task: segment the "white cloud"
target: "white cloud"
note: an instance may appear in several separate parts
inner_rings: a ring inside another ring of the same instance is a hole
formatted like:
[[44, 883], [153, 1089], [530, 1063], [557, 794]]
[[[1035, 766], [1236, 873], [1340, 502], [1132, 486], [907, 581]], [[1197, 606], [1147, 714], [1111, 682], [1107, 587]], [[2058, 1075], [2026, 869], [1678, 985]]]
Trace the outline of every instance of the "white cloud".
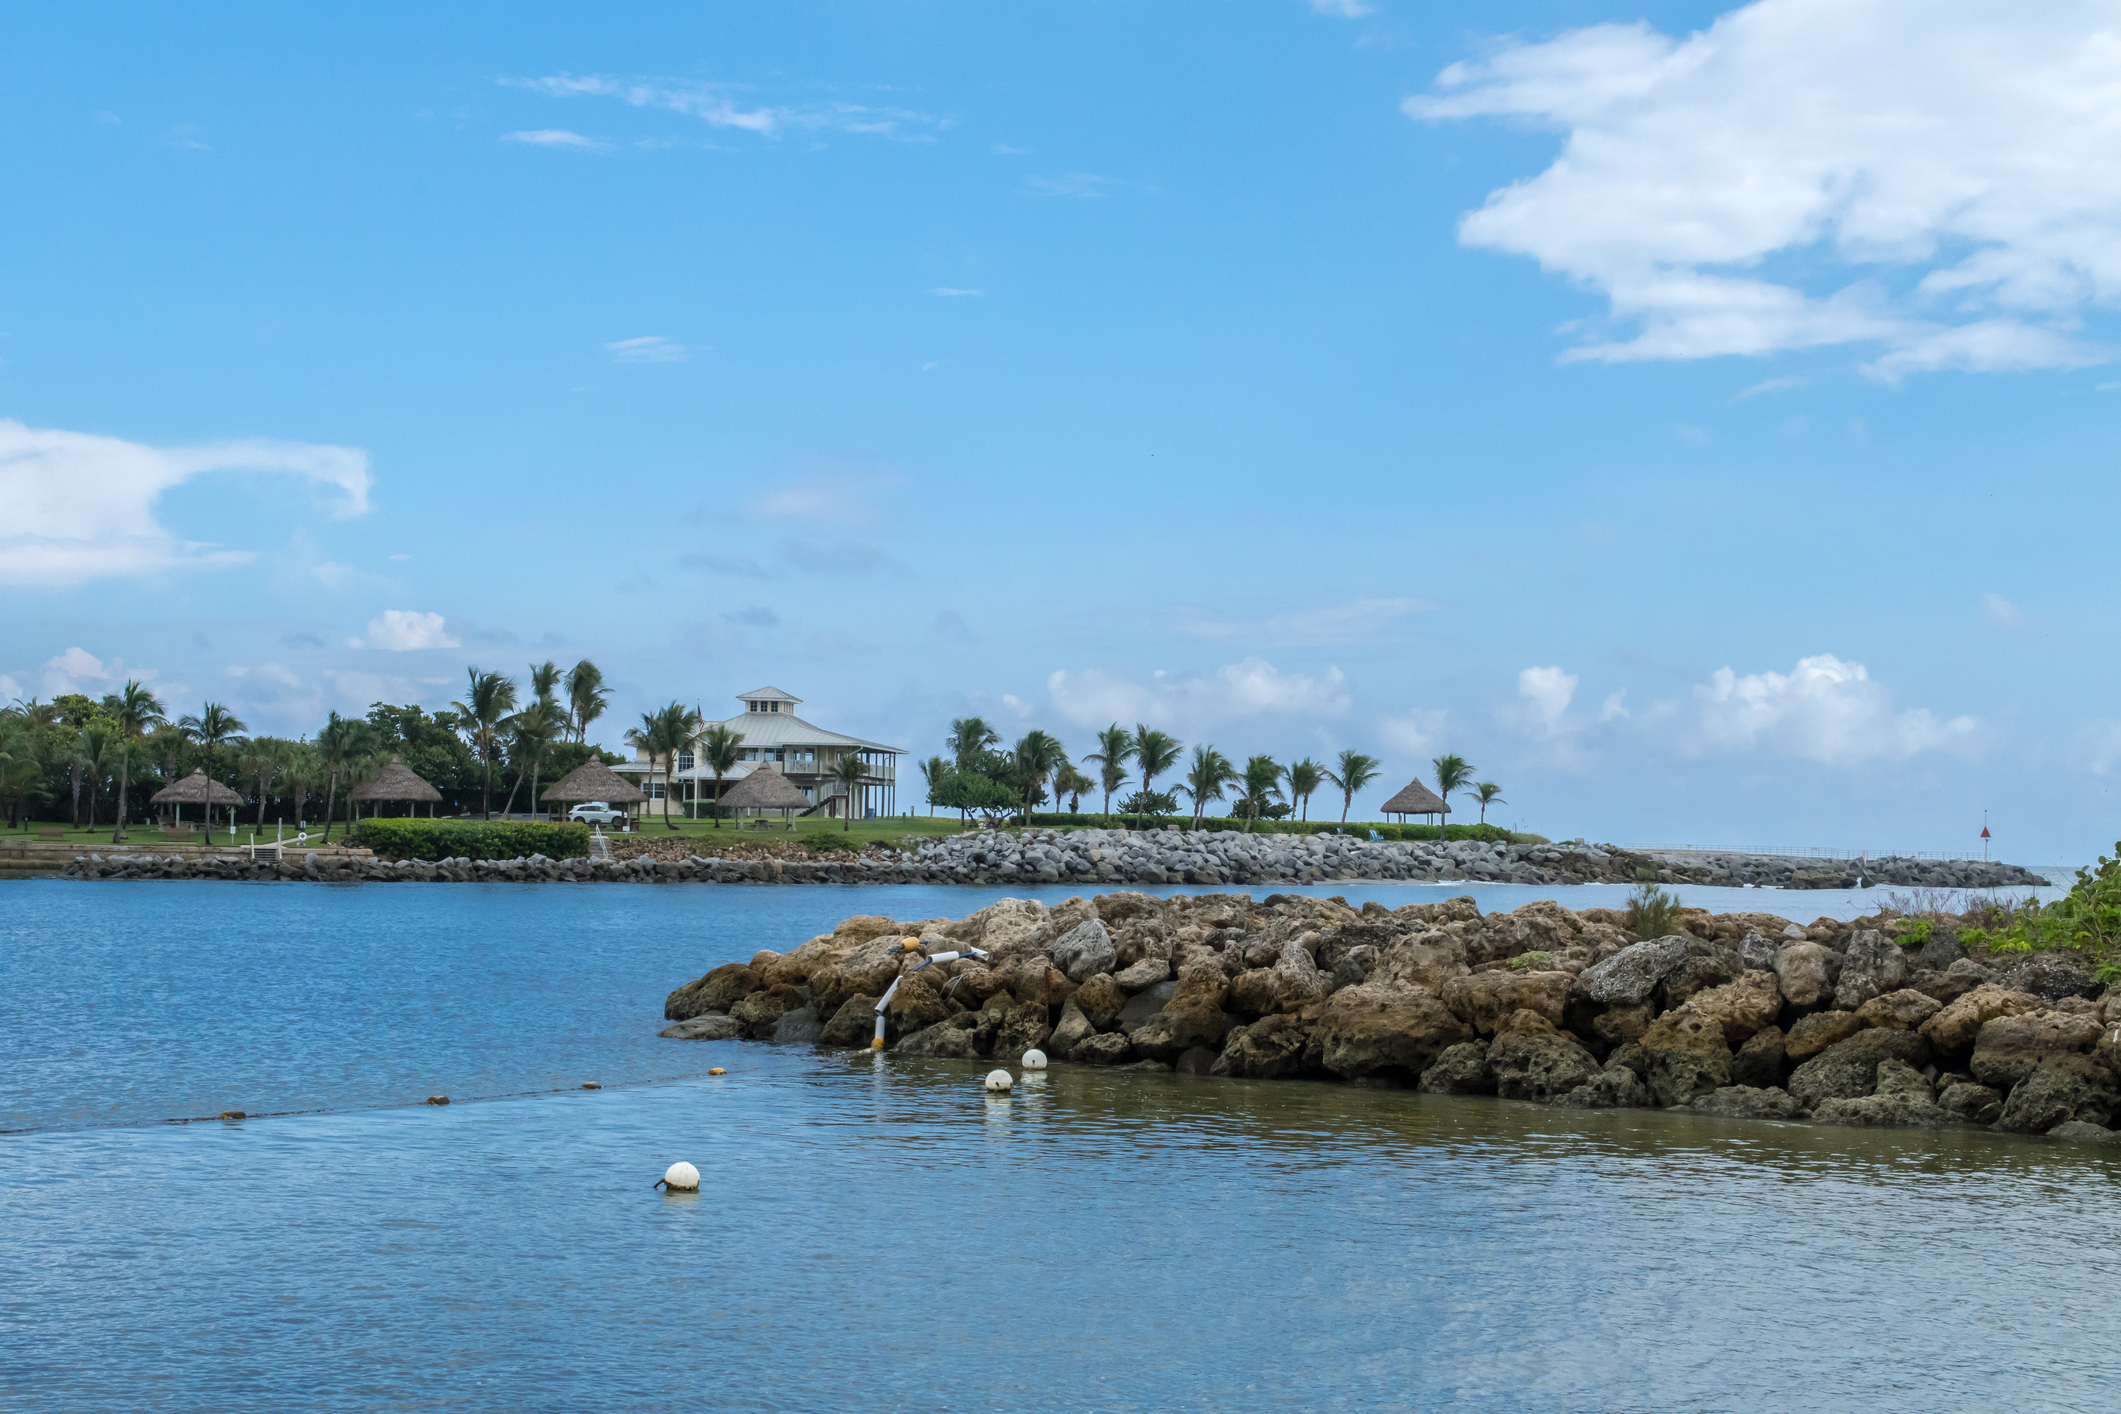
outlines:
[[261, 440], [159, 448], [98, 435], [30, 427], [0, 419], [0, 505], [7, 509], [0, 531], [0, 582], [42, 586], [71, 584], [98, 577], [138, 574], [178, 566], [221, 565], [249, 560], [252, 554], [174, 538], [154, 517], [161, 494], [201, 474], [227, 471], [293, 473], [340, 493], [331, 513], [340, 516], [365, 514], [370, 482], [367, 453], [352, 448]]
[[1238, 641], [1271, 646], [1316, 646], [1374, 639], [1401, 618], [1434, 608], [1433, 604], [1414, 598], [1363, 599], [1314, 609], [1289, 611], [1257, 619], [1231, 619], [1205, 616], [1193, 610], [1180, 610], [1174, 626], [1181, 632], [1200, 638]]
[[1602, 293], [1631, 332], [1573, 349], [1567, 357], [1609, 360], [1694, 358], [1852, 344], [1883, 347], [1869, 371], [1886, 378], [1929, 369], [2001, 370], [2080, 365], [2109, 356], [2074, 331], [2079, 312], [2121, 298], [2121, 106], [2112, 77], [2121, 61], [2121, 9], [2111, 0], [2060, 0], [2033, 8], [1947, 0], [1758, 0], [1679, 40], [1641, 23], [1593, 25], [1539, 43], [1507, 42], [1487, 58], [1446, 67], [1431, 93], [1406, 100], [1416, 118], [1518, 117], [1565, 130], [1562, 152], [1544, 172], [1496, 191], [1460, 227], [1465, 244], [1523, 254]]
[[565, 129], [518, 130], [503, 134], [500, 141], [539, 146], [591, 151], [609, 151], [610, 144]]
[[684, 345], [664, 336], [643, 336], [608, 343], [604, 346], [616, 363], [671, 363], [685, 361], [690, 357], [690, 350]]
[[1563, 715], [1573, 699], [1579, 680], [1577, 675], [1567, 673], [1560, 667], [1535, 667], [1523, 669], [1518, 676], [1518, 689], [1532, 725], [1546, 735], [1554, 735], [1561, 729]]
[[444, 617], [438, 613], [391, 609], [368, 622], [366, 642], [358, 638], [349, 640], [349, 647], [396, 651], [406, 651], [459, 647], [461, 642], [447, 632]]
[[45, 694], [49, 697], [87, 691], [111, 682], [114, 676], [114, 669], [82, 648], [75, 646], [44, 662], [41, 671]]
[[1319, 677], [1283, 672], [1255, 656], [1204, 674], [1180, 676], [1159, 670], [1146, 682], [1138, 682], [1094, 669], [1076, 673], [1055, 670], [1047, 680], [1048, 693], [1061, 715], [1076, 724], [1101, 726], [1113, 720], [1192, 724], [1253, 716], [1338, 715], [1348, 706], [1345, 675], [1335, 666]]
[[500, 83], [557, 98], [599, 97], [616, 98], [629, 106], [673, 112], [699, 120], [714, 128], [744, 131], [768, 138], [791, 132], [834, 131], [923, 142], [950, 125], [950, 120], [911, 110], [835, 101], [794, 105], [750, 104], [738, 98], [738, 86], [664, 78], [560, 75], [535, 78], [502, 79]]
[[1414, 709], [1404, 714], [1384, 719], [1380, 725], [1381, 734], [1388, 746], [1421, 759], [1438, 750], [1449, 713], [1445, 709], [1430, 710]]
[[12, 702], [23, 699], [24, 692], [20, 684], [13, 677], [6, 674], [0, 674], [0, 701]]
[[1800, 659], [1791, 675], [1768, 672], [1740, 676], [1728, 667], [1717, 670], [1708, 684], [1695, 687], [1699, 752], [1765, 752], [1849, 767], [1873, 760], [1900, 760], [1928, 751], [1972, 747], [1979, 723], [1969, 715], [1943, 719], [1922, 708], [1895, 711], [1890, 692], [1870, 678], [1864, 666], [1826, 654]]
[[1601, 723], [1627, 718], [1631, 715], [1625, 704], [1626, 689], [1619, 689], [1607, 696], [1602, 705], [1599, 719]]
[[977, 289], [946, 287], [935, 287], [928, 290], [928, 294], [935, 297], [947, 298], [980, 297], [984, 295], [985, 291]]
[[1991, 591], [1983, 595], [1983, 608], [1985, 616], [1992, 622], [2003, 627], [2016, 630], [2025, 627], [2025, 620], [2020, 610], [2009, 600]]
[[1374, 13], [1374, 7], [1361, 0], [1310, 0], [1310, 7], [1314, 13], [1333, 17], [1355, 19]]

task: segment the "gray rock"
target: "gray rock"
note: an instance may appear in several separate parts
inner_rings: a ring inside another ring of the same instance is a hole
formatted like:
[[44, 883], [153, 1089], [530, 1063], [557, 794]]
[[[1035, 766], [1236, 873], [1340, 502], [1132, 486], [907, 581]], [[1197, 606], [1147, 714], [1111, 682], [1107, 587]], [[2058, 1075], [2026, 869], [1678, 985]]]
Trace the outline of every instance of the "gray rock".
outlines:
[[1554, 1105], [1575, 1108], [1648, 1108], [1651, 1103], [1650, 1092], [1633, 1070], [1623, 1065], [1610, 1065], [1585, 1083], [1554, 1099]]
[[2112, 1117], [2116, 1100], [2110, 1075], [2086, 1056], [2064, 1055], [2051, 1057], [2012, 1087], [1996, 1123], [2005, 1132], [2032, 1134], [2044, 1133], [2069, 1120], [2103, 1124]]
[[1235, 1028], [1226, 1036], [1223, 1050], [1210, 1069], [1212, 1074], [1263, 1079], [1296, 1075], [1299, 1071], [1310, 1040], [1310, 1031], [1294, 1018], [1284, 1015], [1274, 1015], [1262, 1018], [1248, 1027]]
[[1076, 1048], [1073, 1057], [1076, 1062], [1091, 1065], [1118, 1065], [1131, 1057], [1132, 1049], [1127, 1037], [1118, 1031], [1093, 1037]]
[[1821, 945], [1805, 941], [1788, 943], [1777, 952], [1774, 964], [1780, 990], [1786, 1001], [1797, 1007], [1812, 1007], [1832, 994], [1833, 953]]
[[1545, 1101], [1585, 1084], [1600, 1073], [1597, 1061], [1571, 1036], [1553, 1031], [1512, 1031], [1497, 1038], [1489, 1050], [1486, 1067], [1495, 1080], [1496, 1093], [1506, 1099]]
[[1117, 950], [1102, 920], [1090, 919], [1075, 926], [1053, 944], [1051, 954], [1054, 962], [1072, 981], [1080, 983], [1097, 974], [1111, 971], [1117, 961]]
[[1179, 1074], [1208, 1075], [1214, 1073], [1213, 1066], [1218, 1057], [1217, 1052], [1203, 1047], [1196, 1047], [1186, 1051], [1179, 1056], [1173, 1067]]
[[1171, 966], [1167, 959], [1159, 957], [1144, 957], [1120, 971], [1114, 979], [1119, 989], [1130, 994], [1142, 991], [1170, 979], [1172, 975]]
[[1071, 997], [1064, 1006], [1062, 1014], [1050, 1037], [1047, 1049], [1054, 1055], [1064, 1059], [1072, 1059], [1077, 1048], [1097, 1034], [1094, 1024], [1078, 1005], [1076, 999]]
[[1744, 1085], [1733, 1085], [1719, 1088], [1707, 1094], [1697, 1096], [1684, 1107], [1688, 1112], [1731, 1118], [1786, 1120], [1803, 1118], [1805, 1109], [1797, 1100], [1779, 1087], [1759, 1087]]
[[1497, 1085], [1486, 1064], [1490, 1042], [1477, 1039], [1448, 1046], [1420, 1076], [1419, 1087], [1423, 1092], [1441, 1094], [1494, 1094]]
[[807, 1005], [783, 1014], [776, 1023], [771, 1038], [772, 1043], [779, 1045], [816, 1044], [820, 1037], [822, 1028], [815, 1006]]
[[1945, 1086], [1937, 1096], [1939, 1107], [1967, 1122], [1986, 1125], [1994, 1123], [2000, 1116], [2004, 1094], [1991, 1087], [1967, 1081], [1959, 1081]]
[[2027, 955], [1998, 969], [1998, 980], [2008, 987], [2054, 1001], [2073, 996], [2090, 996], [2098, 990], [2093, 978], [2095, 960], [2088, 949], [2052, 949]]
[[1779, 946], [1757, 931], [1747, 932], [1739, 950], [1743, 967], [1748, 970], [1773, 970]]
[[1786, 1089], [1815, 1114], [1827, 1100], [1863, 1098], [1874, 1091], [1880, 1062], [1891, 1059], [1906, 1062], [1910, 1067], [1928, 1062], [1929, 1042], [1918, 1032], [1868, 1029], [1834, 1044], [1797, 1067], [1790, 1075]]
[[1952, 964], [1965, 958], [1966, 954], [1953, 930], [1935, 927], [1917, 952], [1912, 964], [1915, 968], [1944, 973]]
[[891, 1050], [895, 1056], [923, 1058], [975, 1059], [980, 1056], [977, 1014], [968, 1012], [951, 1017], [901, 1039]]
[[746, 1027], [744, 1023], [724, 1013], [715, 1012], [699, 1015], [667, 1027], [658, 1033], [658, 1037], [689, 1040], [718, 1040], [732, 1039], [745, 1035]]
[[1668, 973], [1690, 954], [1691, 946], [1699, 940], [1683, 936], [1673, 935], [1632, 944], [1604, 961], [1585, 969], [1578, 977], [1577, 985], [1593, 1001], [1611, 1006], [1630, 1006], [1643, 1002]]
[[1859, 1097], [1830, 1099], [1814, 1108], [1813, 1118], [1817, 1123], [1867, 1127], [1937, 1127], [1953, 1119], [1953, 1113], [1935, 1104], [1927, 1080], [1904, 1061], [1887, 1057], [1877, 1062], [1873, 1093]]
[[1769, 1026], [1746, 1040], [1733, 1057], [1731, 1064], [1731, 1077], [1734, 1086], [1761, 1089], [1780, 1089], [1785, 1063], [1785, 1035], [1779, 1027]]
[[1121, 1032], [1129, 1036], [1141, 1025], [1160, 1012], [1177, 989], [1177, 980], [1167, 980], [1141, 991], [1129, 999], [1118, 1014], [1117, 1024]]
[[2047, 1131], [2047, 1138], [2088, 1143], [2110, 1143], [2121, 1138], [2121, 1133], [2100, 1125], [2074, 1120], [2064, 1122]]
[[1834, 998], [1835, 1008], [1854, 1011], [1875, 997], [1902, 989], [1910, 971], [1899, 947], [1878, 930], [1866, 929], [1856, 933], [1848, 945]]

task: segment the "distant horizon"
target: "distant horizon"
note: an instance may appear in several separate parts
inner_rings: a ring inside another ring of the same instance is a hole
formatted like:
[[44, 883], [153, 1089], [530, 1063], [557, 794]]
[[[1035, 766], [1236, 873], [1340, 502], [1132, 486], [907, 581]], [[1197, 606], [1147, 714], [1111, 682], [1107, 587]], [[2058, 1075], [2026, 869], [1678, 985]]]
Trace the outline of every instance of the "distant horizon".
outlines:
[[2121, 838], [2121, 667], [2107, 661], [2121, 301], [2121, 107], [2097, 77], [2121, 35], [2121, 2], [2079, 0], [2034, 11], [1876, 3], [1402, 5], [1393, 0], [1178, 1], [1153, 8], [751, 7], [194, 12], [67, 8], [17, 17], [7, 169], [39, 213], [0, 237], [0, 703], [148, 681], [177, 713], [224, 701], [257, 731], [293, 736], [375, 702], [446, 706], [466, 671], [593, 658], [613, 689], [606, 737], [671, 699], [708, 708], [765, 682], [803, 697], [807, 720], [929, 756], [957, 715], [1056, 734], [1078, 760], [1111, 720], [1283, 761], [1359, 748], [1387, 763], [1351, 819], [1454, 752], [1503, 788], [1495, 822], [1552, 836], [1978, 852], [1984, 810], [1999, 858], [2091, 859]]

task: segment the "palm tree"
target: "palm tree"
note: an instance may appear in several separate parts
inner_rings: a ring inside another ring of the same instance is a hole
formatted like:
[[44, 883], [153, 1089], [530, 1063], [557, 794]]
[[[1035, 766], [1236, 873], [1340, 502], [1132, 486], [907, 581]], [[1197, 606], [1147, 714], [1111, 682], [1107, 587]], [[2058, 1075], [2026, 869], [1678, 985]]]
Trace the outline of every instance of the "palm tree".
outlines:
[[1172, 767], [1178, 761], [1181, 751], [1181, 743], [1170, 735], [1138, 723], [1133, 735], [1135, 761], [1141, 776], [1143, 792], [1148, 794], [1153, 788], [1153, 779]]
[[1288, 783], [1290, 802], [1301, 806], [1301, 819], [1307, 820], [1309, 799], [1324, 779], [1324, 768], [1307, 756], [1286, 768], [1284, 775]]
[[851, 831], [851, 822], [856, 808], [855, 801], [869, 768], [856, 750], [842, 753], [831, 769], [828, 777], [842, 787], [847, 803], [843, 818], [843, 832]]
[[1035, 797], [1053, 775], [1070, 762], [1065, 749], [1059, 740], [1039, 729], [1032, 729], [1021, 738], [1013, 749], [1014, 763], [1023, 780], [1025, 828], [1029, 826]]
[[262, 827], [271, 780], [284, 769], [292, 743], [274, 737], [258, 736], [246, 744], [236, 768], [244, 779], [255, 781], [257, 793], [256, 826]]
[[668, 767], [664, 812], [666, 827], [674, 833], [679, 827], [670, 819], [670, 795], [678, 789], [677, 774], [677, 756], [691, 744], [697, 714], [673, 700], [656, 714], [661, 726]]
[[315, 750], [317, 766], [329, 775], [323, 842], [328, 845], [334, 823], [337, 787], [343, 774], [351, 778], [370, 751], [372, 730], [367, 722], [358, 718], [345, 718], [333, 711], [328, 714], [327, 724], [319, 731]]
[[120, 781], [112, 844], [122, 843], [125, 832], [129, 778], [129, 759], [131, 746], [143, 736], [148, 729], [164, 720], [166, 714], [161, 702], [138, 680], [128, 680], [122, 692], [105, 696], [103, 707], [115, 726], [120, 751]]
[[[554, 662], [548, 660], [541, 664], [530, 665], [529, 679], [534, 701], [557, 707], [553, 692], [562, 677], [561, 671]], [[565, 726], [564, 718], [559, 725]]]
[[1457, 755], [1448, 754], [1432, 759], [1432, 766], [1436, 773], [1439, 797], [1447, 807], [1449, 794], [1470, 784], [1476, 768]]
[[286, 757], [282, 768], [283, 786], [283, 798], [289, 801], [298, 827], [302, 824], [308, 786], [322, 770], [316, 746], [304, 739], [286, 743]]
[[1104, 793], [1104, 815], [1109, 826], [1112, 793], [1125, 783], [1127, 776], [1127, 763], [1135, 757], [1137, 749], [1134, 736], [1115, 722], [1097, 734], [1098, 750], [1086, 755], [1083, 760], [1100, 764], [1099, 781]]
[[94, 814], [101, 789], [117, 769], [120, 749], [115, 730], [100, 720], [82, 729], [75, 743], [73, 759], [77, 759], [86, 777], [88, 789], [88, 815], [85, 827], [92, 832], [95, 828]]
[[979, 754], [1000, 743], [1001, 736], [979, 716], [969, 716], [953, 720], [945, 745], [950, 750], [958, 771], [963, 772], [972, 769], [976, 764]]
[[209, 780], [214, 778], [214, 753], [220, 745], [246, 729], [246, 724], [239, 720], [224, 705], [207, 701], [198, 715], [187, 715], [179, 719], [177, 726], [190, 740], [201, 748], [205, 757], [205, 770]]
[[1270, 756], [1262, 754], [1249, 758], [1241, 778], [1242, 793], [1238, 801], [1246, 818], [1245, 831], [1249, 831], [1261, 816], [1270, 800], [1281, 796], [1282, 768]]
[[528, 803], [534, 811], [537, 799], [538, 770], [543, 754], [562, 733], [565, 723], [557, 704], [548, 696], [542, 696], [507, 720], [511, 744], [518, 768], [517, 778], [504, 805], [504, 817], [512, 812], [513, 801], [526, 775], [530, 776], [534, 789]]
[[1207, 801], [1222, 799], [1226, 788], [1236, 779], [1236, 771], [1229, 759], [1211, 745], [1197, 744], [1185, 780], [1185, 787], [1194, 804], [1192, 828], [1199, 830]]
[[1338, 758], [1337, 769], [1324, 772], [1326, 779], [1343, 792], [1344, 802], [1341, 824], [1345, 825], [1354, 795], [1376, 779], [1381, 771], [1381, 763], [1375, 758], [1351, 749], [1343, 749]]
[[482, 673], [475, 667], [469, 667], [467, 699], [451, 704], [467, 721], [470, 744], [484, 762], [484, 785], [482, 795], [482, 818], [491, 820], [490, 799], [493, 770], [500, 751], [500, 727], [517, 703], [516, 682], [496, 671]]
[[1482, 782], [1474, 786], [1474, 793], [1480, 807], [1480, 823], [1485, 824], [1485, 809], [1492, 805], [1507, 803], [1501, 796], [1501, 786], [1492, 782]]
[[932, 817], [939, 798], [953, 772], [952, 764], [941, 755], [935, 755], [918, 765], [926, 788], [926, 800], [931, 806]]
[[1071, 797], [1070, 813], [1075, 813], [1079, 807], [1081, 794], [1097, 789], [1097, 783], [1085, 775], [1074, 764], [1064, 764], [1054, 776], [1053, 791], [1056, 807], [1063, 796]]
[[609, 694], [603, 687], [603, 675], [593, 662], [585, 658], [566, 673], [563, 684], [572, 714], [575, 737], [578, 742], [586, 742], [587, 725], [603, 714], [608, 704]]
[[143, 743], [143, 755], [158, 765], [165, 785], [175, 783], [179, 778], [180, 760], [189, 743], [187, 735], [176, 725], [165, 721], [154, 728]]
[[697, 741], [696, 748], [702, 761], [713, 773], [717, 788], [715, 802], [714, 828], [720, 829], [720, 801], [723, 778], [739, 760], [743, 734], [720, 722], [708, 726]]

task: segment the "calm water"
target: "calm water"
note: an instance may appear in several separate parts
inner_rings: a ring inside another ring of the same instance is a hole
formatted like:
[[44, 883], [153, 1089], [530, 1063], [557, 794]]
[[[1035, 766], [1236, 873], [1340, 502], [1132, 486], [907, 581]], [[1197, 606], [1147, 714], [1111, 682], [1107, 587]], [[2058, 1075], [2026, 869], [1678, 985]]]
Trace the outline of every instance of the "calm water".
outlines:
[[[2099, 1154], [1975, 1135], [1878, 1135], [1632, 1113], [1588, 1114], [1316, 1084], [1232, 1082], [1058, 1068], [999, 1101], [977, 1090], [981, 1066], [655, 1040], [663, 993], [714, 964], [798, 941], [852, 911], [957, 915], [1003, 891], [29, 883], [0, 886], [0, 1100], [14, 1134], [0, 1136], [0, 1409], [634, 1410], [674, 1402], [732, 1409], [1603, 1409], [2113, 1408], [2115, 1164]], [[648, 1185], [677, 1157], [702, 1168], [703, 1194], [665, 1198]], [[1830, 899], [1744, 890], [1741, 901], [1808, 920]], [[227, 1108], [311, 1112], [236, 1124], [158, 1122]], [[508, 1098], [437, 1109], [407, 1103], [434, 1092]], [[1514, 906], [1529, 890], [1476, 890], [1485, 907]], [[1396, 904], [1429, 891], [1341, 889]], [[590, 1078], [613, 1088], [540, 1094]]]

